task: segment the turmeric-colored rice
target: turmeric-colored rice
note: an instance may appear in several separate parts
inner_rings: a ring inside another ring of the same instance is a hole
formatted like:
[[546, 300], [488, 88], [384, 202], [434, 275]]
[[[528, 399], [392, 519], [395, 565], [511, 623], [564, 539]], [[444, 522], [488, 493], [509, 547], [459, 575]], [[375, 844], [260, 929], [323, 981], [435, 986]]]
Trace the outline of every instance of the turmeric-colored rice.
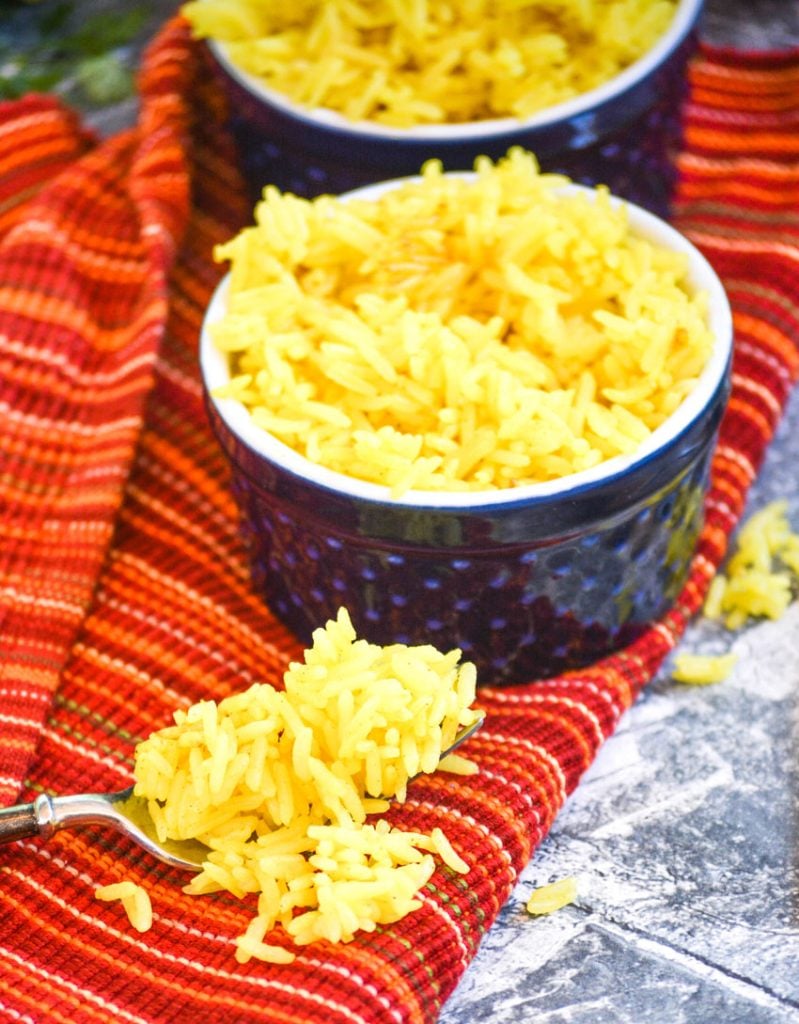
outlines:
[[547, 915], [575, 902], [578, 896], [578, 887], [576, 878], [568, 876], [536, 888], [527, 899], [526, 906], [527, 912], [534, 916]]
[[256, 424], [313, 462], [352, 477], [388, 486], [396, 496], [408, 490], [490, 490], [558, 479], [638, 449], [693, 389], [713, 349], [706, 297], [689, 287], [686, 255], [649, 242], [630, 231], [626, 208], [602, 189], [568, 190], [562, 177], [540, 174], [532, 155], [516, 149], [495, 165], [482, 158], [473, 177], [444, 174], [436, 161], [425, 166], [423, 176], [369, 198], [304, 200], [268, 187], [256, 211], [256, 223], [216, 250], [218, 258], [232, 263], [225, 315], [210, 328], [215, 342], [230, 358], [232, 379], [214, 394], [243, 401]]
[[105, 902], [120, 901], [132, 926], [139, 932], [146, 932], [152, 927], [153, 919], [152, 907], [149, 895], [146, 889], [140, 885], [130, 880], [126, 880], [98, 887], [95, 891], [95, 898]]
[[794, 598], [799, 578], [799, 536], [791, 527], [788, 517], [788, 503], [784, 500], [775, 500], [747, 518], [737, 535], [734, 550], [724, 570], [715, 577], [709, 589], [704, 608], [706, 617], [723, 621], [730, 630], [738, 629], [754, 618], [779, 619]]
[[[239, 897], [257, 895], [257, 913], [237, 943], [237, 958], [289, 962], [294, 956], [287, 938], [300, 945], [320, 940], [349, 941], [357, 932], [399, 919], [421, 905], [417, 895], [434, 870], [436, 858], [456, 872], [468, 871], [467, 863], [439, 828], [429, 834], [390, 827], [385, 817], [367, 823], [366, 816], [386, 811], [389, 799], [403, 801], [410, 776], [438, 769], [442, 750], [450, 746], [458, 729], [474, 722], [475, 671], [471, 663], [459, 663], [460, 651], [441, 653], [431, 646], [373, 645], [357, 638], [346, 611], [317, 631], [303, 661], [289, 666], [282, 691], [261, 683], [219, 702], [203, 701], [175, 714], [175, 725], [157, 731], [137, 746], [135, 760], [136, 794], [145, 797], [160, 840], [197, 838], [211, 849], [206, 862], [185, 890], [193, 895], [225, 890]], [[462, 758], [449, 768], [466, 774], [474, 768]]]
[[733, 653], [718, 655], [684, 653], [675, 656], [672, 678], [676, 681], [692, 685], [705, 685], [718, 683], [727, 678], [735, 665], [738, 657]]
[[[780, 619], [794, 599], [799, 585], [799, 536], [791, 527], [788, 517], [788, 502], [784, 499], [771, 502], [747, 518], [738, 532], [732, 553], [723, 571], [715, 576], [708, 590], [703, 610], [706, 617], [720, 621], [730, 630], [740, 629], [754, 619]], [[734, 651], [718, 655], [682, 653], [675, 657], [672, 677], [675, 681], [696, 685], [713, 684], [726, 679], [738, 660]]]
[[353, 121], [367, 121], [394, 127], [468, 122], [505, 117], [522, 118], [586, 92], [614, 77], [653, 47], [674, 18], [677, 0], [472, 0], [455, 4], [424, 0], [196, 0], [181, 7], [198, 37], [210, 37], [224, 44], [232, 63], [303, 107], [332, 109]]

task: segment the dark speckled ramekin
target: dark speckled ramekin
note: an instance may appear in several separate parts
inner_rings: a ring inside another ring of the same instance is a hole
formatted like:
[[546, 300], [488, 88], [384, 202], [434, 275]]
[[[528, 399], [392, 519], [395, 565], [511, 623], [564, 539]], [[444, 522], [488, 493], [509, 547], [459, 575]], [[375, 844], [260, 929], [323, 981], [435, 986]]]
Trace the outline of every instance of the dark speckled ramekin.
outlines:
[[317, 467], [255, 426], [240, 402], [212, 397], [214, 389], [228, 378], [227, 359], [214, 348], [208, 327], [224, 312], [226, 281], [222, 282], [208, 309], [201, 345], [201, 364], [211, 422], [232, 467], [232, 480], [250, 550], [254, 583], [278, 616], [306, 643], [314, 629], [346, 605], [359, 633], [375, 643], [432, 643], [443, 649], [458, 647], [476, 664], [482, 683], [512, 682], [545, 676], [587, 663], [631, 641], [669, 606], [684, 583], [701, 524], [710, 460], [728, 394], [732, 335], [730, 309], [719, 279], [696, 249], [674, 230], [645, 211], [630, 206], [630, 224], [638, 234], [688, 253], [691, 285], [708, 293], [715, 350], [693, 393], [637, 454], [555, 482], [505, 491], [456, 493], [412, 492], [397, 501], [383, 488]]
[[255, 200], [267, 183], [300, 195], [337, 194], [374, 182], [418, 173], [425, 159], [440, 158], [447, 170], [471, 169], [477, 156], [484, 154], [496, 160], [516, 145], [535, 153], [543, 169], [563, 173], [581, 184], [606, 184], [612, 192], [665, 217], [674, 183], [673, 155], [680, 139], [680, 106], [685, 90], [685, 66], [694, 46], [703, 0], [680, 0], [672, 26], [652, 50], [611, 81], [568, 102], [558, 104], [524, 120], [508, 119], [402, 130], [348, 122], [330, 112], [307, 111], [271, 91], [226, 59], [224, 48], [211, 42], [209, 49], [214, 67], [230, 99], [231, 124], [240, 161]]

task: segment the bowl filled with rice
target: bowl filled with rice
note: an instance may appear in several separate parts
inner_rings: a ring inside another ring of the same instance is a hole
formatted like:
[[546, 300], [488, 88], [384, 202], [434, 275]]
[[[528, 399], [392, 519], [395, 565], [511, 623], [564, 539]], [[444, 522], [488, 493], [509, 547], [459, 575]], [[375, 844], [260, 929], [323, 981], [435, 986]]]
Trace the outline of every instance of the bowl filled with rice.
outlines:
[[207, 41], [212, 64], [230, 98], [231, 122], [242, 164], [256, 196], [268, 182], [306, 196], [344, 192], [368, 183], [416, 173], [425, 160], [439, 157], [447, 169], [469, 169], [480, 154], [498, 159], [514, 144], [534, 152], [542, 166], [588, 184], [605, 183], [618, 194], [663, 215], [667, 207], [673, 176], [670, 157], [679, 140], [679, 106], [703, 0], [481, 0], [463, 5], [423, 3], [413, 0], [308, 0], [285, 5], [273, 0], [193, 0], [182, 7], [195, 35]]
[[701, 253], [664, 221], [606, 191], [540, 172], [532, 155], [516, 149], [498, 162], [480, 159], [473, 172], [445, 172], [433, 161], [416, 177], [381, 183], [341, 197], [302, 198], [270, 188], [256, 208], [255, 223], [216, 251], [230, 266], [206, 312], [200, 344], [201, 369], [212, 425], [227, 456], [250, 547], [254, 582], [274, 611], [305, 641], [316, 624], [346, 607], [360, 633], [373, 643], [425, 643], [462, 649], [483, 682], [515, 681], [582, 665], [631, 641], [672, 602], [684, 582], [702, 520], [711, 454], [728, 393], [732, 342], [731, 315], [723, 287]]

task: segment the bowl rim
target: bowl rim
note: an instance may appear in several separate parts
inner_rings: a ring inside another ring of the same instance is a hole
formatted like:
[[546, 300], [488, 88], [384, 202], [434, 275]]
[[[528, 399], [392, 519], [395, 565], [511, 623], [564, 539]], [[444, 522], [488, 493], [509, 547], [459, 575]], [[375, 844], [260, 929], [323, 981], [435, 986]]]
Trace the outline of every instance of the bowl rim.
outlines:
[[[613, 457], [587, 469], [553, 480], [502, 489], [453, 491], [413, 489], [395, 498], [387, 486], [361, 480], [317, 464], [253, 423], [248, 409], [237, 399], [215, 397], [212, 392], [230, 379], [228, 357], [212, 343], [211, 326], [223, 317], [231, 272], [227, 272], [217, 284], [202, 319], [198, 357], [205, 396], [229, 431], [255, 454], [312, 485], [331, 491], [342, 497], [402, 507], [458, 511], [507, 507], [556, 498], [563, 501], [591, 487], [605, 485], [642, 467], [675, 443], [713, 402], [723, 386], [732, 360], [733, 324], [729, 300], [720, 279], [706, 258], [682, 233], [657, 216], [625, 199], [610, 195], [610, 202], [627, 208], [630, 227], [643, 238], [686, 254], [688, 264], [687, 279], [696, 291], [707, 293], [709, 326], [714, 339], [713, 350], [694, 388], [676, 409], [634, 452]], [[419, 181], [419, 175], [380, 182], [346, 193], [347, 198], [368, 199], [410, 181]], [[598, 189], [570, 182], [562, 188], [596, 196]], [[470, 178], [475, 172], [447, 172], [448, 176]]]
[[365, 139], [384, 139], [402, 143], [429, 142], [448, 143], [485, 142], [508, 135], [551, 128], [561, 122], [587, 115], [638, 85], [659, 68], [684, 41], [699, 19], [705, 0], [678, 0], [674, 16], [667, 30], [652, 48], [614, 77], [588, 91], [570, 99], [543, 109], [525, 118], [506, 117], [450, 124], [434, 124], [400, 128], [367, 121], [352, 121], [332, 109], [304, 107], [266, 85], [255, 76], [237, 67], [228, 55], [224, 43], [208, 38], [206, 43], [214, 57], [226, 73], [243, 88], [264, 103], [286, 116], [313, 129], [335, 132]]

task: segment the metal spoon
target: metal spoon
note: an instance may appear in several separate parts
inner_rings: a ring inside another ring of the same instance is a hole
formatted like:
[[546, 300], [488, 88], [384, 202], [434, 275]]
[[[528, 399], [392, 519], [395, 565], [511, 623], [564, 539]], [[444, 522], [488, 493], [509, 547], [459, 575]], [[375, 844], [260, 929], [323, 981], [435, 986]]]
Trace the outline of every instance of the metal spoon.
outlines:
[[[38, 836], [47, 839], [56, 831], [86, 824], [104, 824], [126, 834], [144, 849], [160, 860], [174, 867], [195, 872], [199, 871], [210, 849], [196, 839], [159, 841], [149, 812], [146, 798], [134, 795], [132, 786], [122, 791], [108, 794], [82, 794], [54, 797], [44, 794], [39, 795], [32, 803], [18, 805], [0, 810], [0, 845]], [[473, 734], [483, 722], [483, 716], [457, 733], [453, 742], [442, 754], [442, 758], [451, 752]]]

